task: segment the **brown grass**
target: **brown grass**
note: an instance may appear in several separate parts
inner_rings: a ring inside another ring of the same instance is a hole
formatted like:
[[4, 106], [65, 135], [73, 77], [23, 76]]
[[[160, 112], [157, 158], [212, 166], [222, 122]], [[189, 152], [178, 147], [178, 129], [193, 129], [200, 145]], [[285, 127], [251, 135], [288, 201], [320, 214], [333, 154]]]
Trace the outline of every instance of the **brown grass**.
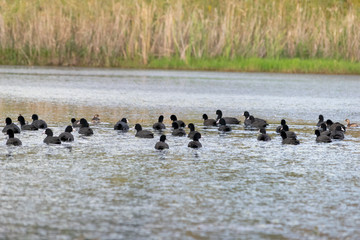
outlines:
[[355, 0], [332, 0], [316, 1], [300, 0], [296, 1], [280, 0], [271, 1], [265, 0], [214, 0], [210, 1], [200, 0], [111, 0], [107, 1], [95, 0], [66, 0], [58, 1], [36, 0], [1, 0], [0, 5], [0, 49], [5, 56], [0, 59], [3, 63], [12, 58], [22, 64], [109, 66], [118, 66], [118, 60], [138, 60], [147, 65], [150, 58], [178, 57], [183, 60], [220, 57], [225, 59], [258, 57], [263, 58], [300, 58], [311, 59], [320, 58], [353, 61], [360, 61], [360, 4]]

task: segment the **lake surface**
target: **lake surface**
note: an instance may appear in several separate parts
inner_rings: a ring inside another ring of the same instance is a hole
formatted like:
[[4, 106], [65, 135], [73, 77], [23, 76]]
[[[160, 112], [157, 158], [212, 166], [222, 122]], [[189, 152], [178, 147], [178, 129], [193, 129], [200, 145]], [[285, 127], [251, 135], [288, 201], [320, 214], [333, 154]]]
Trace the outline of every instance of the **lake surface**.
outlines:
[[[329, 144], [316, 144], [314, 132], [319, 113], [326, 118], [344, 123], [345, 118], [360, 123], [360, 76], [343, 76], [166, 71], [120, 70], [109, 69], [0, 67], [0, 99], [1, 127], [5, 126], [5, 117], [11, 117], [15, 121], [20, 113], [30, 122], [33, 112], [46, 121], [57, 136], [70, 124], [71, 117], [91, 119], [94, 114], [100, 114], [101, 123], [91, 125], [95, 134], [90, 137], [82, 137], [75, 131], [75, 142], [56, 146], [47, 146], [42, 142], [45, 137], [42, 130], [15, 135], [23, 141], [23, 147], [7, 147], [5, 134], [0, 145], [0, 239], [17, 239], [360, 239], [360, 128], [347, 129], [344, 141], [335, 141]], [[235, 116], [243, 122], [242, 113], [247, 110], [256, 117], [267, 119], [270, 124], [266, 130], [273, 140], [265, 143], [256, 141], [257, 131], [245, 131], [242, 125], [234, 125], [231, 134], [219, 134], [217, 128], [204, 128], [201, 114], [206, 113], [214, 119], [216, 109], [221, 109], [225, 116]], [[170, 114], [175, 114], [187, 123], [193, 122], [202, 135], [202, 150], [187, 149], [188, 138], [171, 136]], [[134, 124], [139, 123], [148, 131], [161, 113], [165, 116], [167, 141], [171, 149], [163, 152], [155, 151], [154, 146], [161, 134], [155, 133], [155, 139], [135, 139]], [[291, 130], [296, 132], [301, 143], [297, 146], [281, 145], [281, 137], [274, 132], [282, 117], [286, 119]], [[127, 134], [113, 131], [113, 125], [123, 117], [128, 118], [131, 129]]]

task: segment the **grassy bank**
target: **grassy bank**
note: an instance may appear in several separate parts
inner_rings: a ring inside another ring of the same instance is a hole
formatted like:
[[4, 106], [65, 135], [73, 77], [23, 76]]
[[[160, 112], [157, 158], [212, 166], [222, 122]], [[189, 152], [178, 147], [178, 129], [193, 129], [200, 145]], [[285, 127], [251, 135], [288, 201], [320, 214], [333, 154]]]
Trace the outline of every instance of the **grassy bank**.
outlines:
[[283, 0], [236, 0], [114, 0], [110, 1], [92, 0], [66, 0], [58, 1], [36, 0], [2, 0], [0, 4], [0, 64], [111, 67], [161, 68], [182, 69], [197, 69], [241, 71], [300, 72], [343, 73], [359, 74], [360, 50], [360, 2], [356, 0], [291, 1]]
[[[186, 62], [179, 59], [158, 59], [150, 60], [149, 64], [143, 67], [146, 68], [175, 69], [184, 70], [188, 69], [193, 70], [229, 71], [252, 72], [271, 72], [294, 73], [344, 74], [360, 74], [360, 63], [334, 60], [316, 59], [300, 59], [296, 58], [288, 59], [272, 59], [254, 58], [244, 59], [242, 58], [229, 60], [227, 59], [220, 59], [215, 58], [211, 59], [193, 59]], [[132, 66], [131, 64], [127, 65], [123, 64], [129, 68], [136, 67], [136, 64]]]

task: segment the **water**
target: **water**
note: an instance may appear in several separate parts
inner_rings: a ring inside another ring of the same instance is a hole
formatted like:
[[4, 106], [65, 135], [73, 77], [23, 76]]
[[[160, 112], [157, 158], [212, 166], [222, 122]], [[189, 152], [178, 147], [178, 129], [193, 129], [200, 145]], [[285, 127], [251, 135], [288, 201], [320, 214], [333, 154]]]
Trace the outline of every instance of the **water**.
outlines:
[[[23, 147], [5, 147], [6, 135], [0, 148], [0, 238], [19, 239], [247, 239], [360, 239], [360, 162], [360, 128], [347, 129], [345, 140], [326, 144], [315, 144], [314, 126], [320, 113], [334, 121], [343, 122], [345, 118], [360, 123], [360, 114], [358, 110], [360, 80], [359, 76], [339, 76], [161, 71], [90, 69], [1, 67], [0, 72], [0, 109], [2, 126], [7, 115], [15, 121], [20, 113], [29, 121], [33, 113], [37, 113], [58, 136], [74, 117], [91, 119], [94, 114], [100, 114], [101, 123], [93, 126], [95, 136], [83, 137], [74, 132], [75, 142], [58, 146], [45, 146], [43, 131], [23, 132], [17, 136], [23, 141]], [[216, 109], [221, 109], [225, 116], [234, 116], [243, 121], [242, 114], [246, 109], [253, 115], [269, 120], [268, 133], [273, 138], [271, 142], [261, 143], [256, 140], [257, 132], [244, 130], [242, 125], [234, 126], [230, 134], [219, 134], [216, 128], [203, 128], [201, 116], [205, 113], [214, 118]], [[193, 122], [202, 135], [202, 150], [187, 149], [188, 138], [171, 137], [169, 117], [173, 113], [187, 123]], [[164, 115], [170, 149], [163, 152], [154, 151], [154, 146], [161, 134], [155, 133], [155, 139], [136, 139], [133, 127], [136, 122], [149, 130], [160, 114]], [[286, 118], [291, 130], [296, 132], [301, 143], [297, 146], [283, 146], [275, 130], [282, 118]], [[112, 129], [115, 122], [124, 117], [129, 118], [131, 130], [127, 133], [118, 133]]]

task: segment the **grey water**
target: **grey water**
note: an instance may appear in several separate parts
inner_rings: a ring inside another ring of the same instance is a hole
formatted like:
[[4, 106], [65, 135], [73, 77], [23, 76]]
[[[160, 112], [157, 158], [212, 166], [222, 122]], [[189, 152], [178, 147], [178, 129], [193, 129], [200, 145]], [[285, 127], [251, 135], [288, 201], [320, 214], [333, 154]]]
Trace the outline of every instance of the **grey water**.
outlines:
[[[5, 117], [11, 117], [15, 123], [20, 113], [30, 123], [33, 112], [45, 120], [56, 136], [63, 132], [72, 117], [91, 119], [94, 114], [99, 114], [102, 122], [91, 125], [95, 135], [84, 138], [74, 131], [75, 141], [57, 146], [47, 146], [42, 142], [45, 137], [42, 130], [22, 132], [16, 135], [24, 144], [20, 147], [6, 147], [7, 136], [3, 135], [0, 147], [0, 239], [360, 239], [360, 128], [348, 128], [344, 140], [325, 144], [316, 143], [314, 132], [319, 113], [328, 119], [345, 124], [346, 118], [359, 123], [360, 76], [344, 76], [253, 73], [241, 73], [73, 68], [32, 68], [5, 66], [0, 68], [0, 127], [5, 126]], [[193, 122], [201, 135], [202, 150], [187, 149], [188, 137], [171, 137], [171, 113], [187, 123]], [[141, 123], [144, 129], [150, 130], [161, 113], [165, 118], [167, 141], [171, 149], [161, 152], [153, 148], [162, 133], [155, 133], [155, 139], [135, 139], [134, 124]], [[213, 119], [218, 108], [227, 116], [237, 117], [242, 123], [234, 126], [231, 133], [221, 135], [216, 128], [203, 127], [202, 114], [206, 113]], [[264, 143], [256, 140], [258, 132], [243, 130], [244, 111], [270, 122], [267, 131], [273, 140]], [[296, 132], [301, 143], [297, 146], [284, 146], [275, 131], [282, 118], [287, 120], [290, 129]], [[124, 116], [129, 120], [130, 132], [122, 133], [113, 130], [114, 124]]]

